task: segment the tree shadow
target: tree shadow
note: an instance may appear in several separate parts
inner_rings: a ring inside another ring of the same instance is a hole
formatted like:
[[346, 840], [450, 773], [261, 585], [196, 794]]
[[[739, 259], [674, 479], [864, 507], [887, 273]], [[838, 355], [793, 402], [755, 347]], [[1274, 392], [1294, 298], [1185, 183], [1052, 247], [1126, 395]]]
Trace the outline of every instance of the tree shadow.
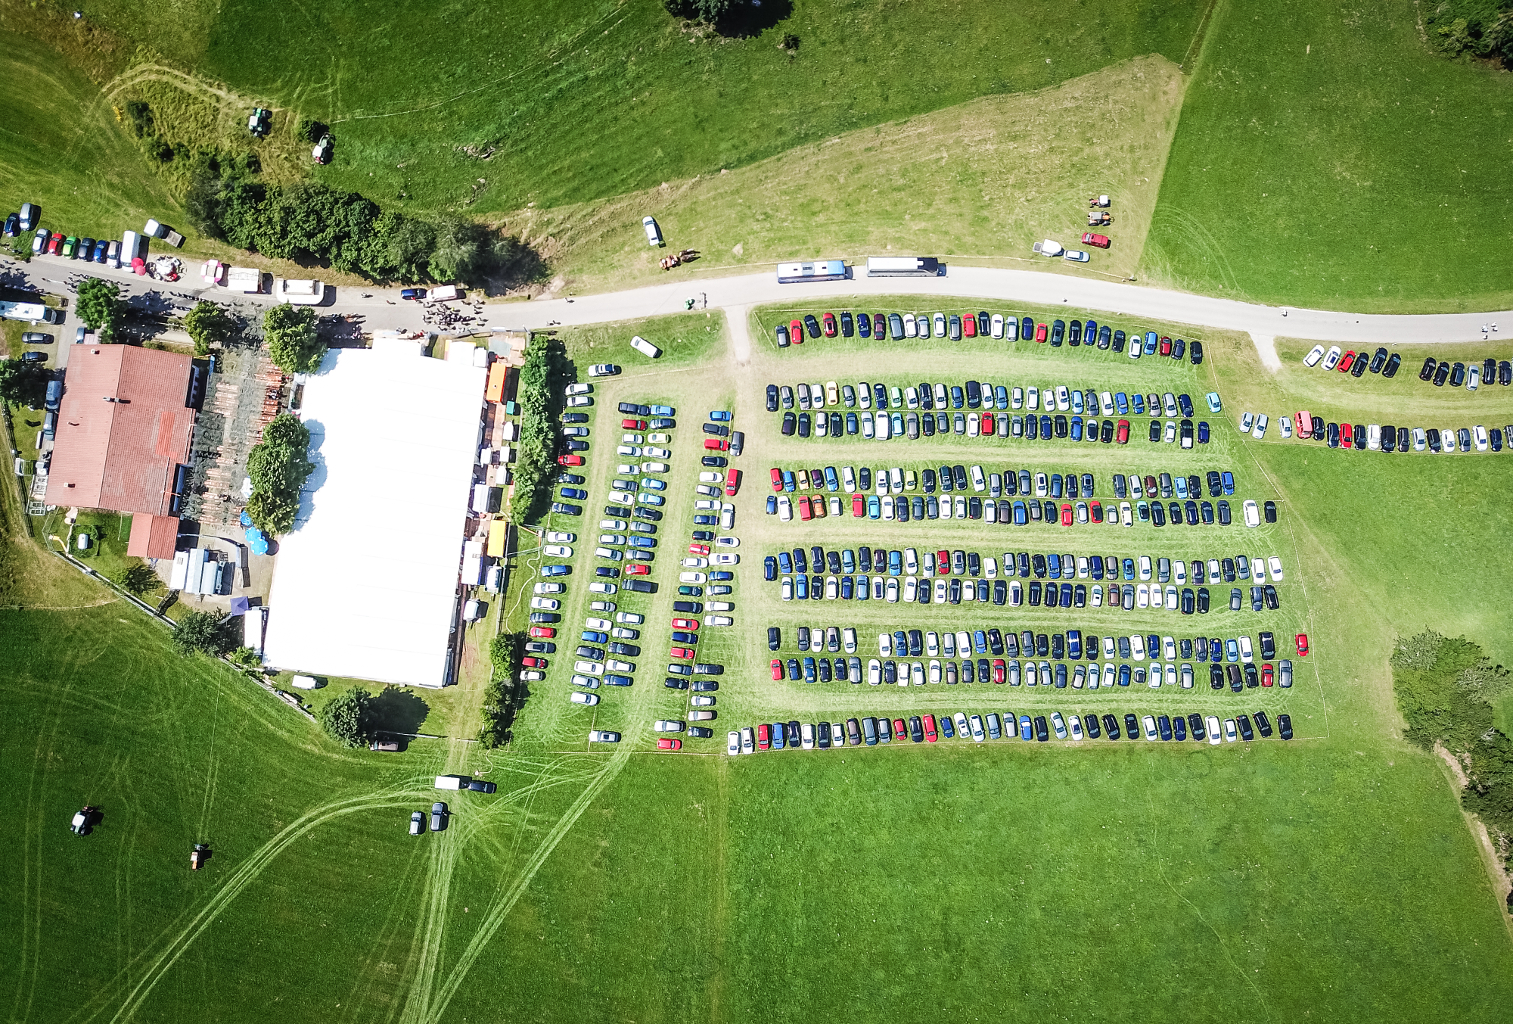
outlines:
[[376, 695], [369, 704], [369, 727], [372, 732], [409, 734], [418, 732], [429, 713], [429, 705], [414, 692], [389, 685]]
[[714, 27], [719, 35], [729, 38], [748, 38], [756, 36], [790, 17], [793, 11], [791, 0], [747, 0], [747, 2], [732, 4], [728, 12]]

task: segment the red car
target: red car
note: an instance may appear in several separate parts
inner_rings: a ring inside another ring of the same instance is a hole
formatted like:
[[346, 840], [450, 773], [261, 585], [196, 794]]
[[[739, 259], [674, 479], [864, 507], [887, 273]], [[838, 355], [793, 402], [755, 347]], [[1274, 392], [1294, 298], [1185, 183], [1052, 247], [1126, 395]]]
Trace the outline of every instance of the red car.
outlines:
[[726, 496], [735, 496], [738, 492], [740, 480], [740, 470], [733, 468], [728, 468], [725, 481], [725, 492]]
[[623, 573], [628, 576], [642, 576], [649, 575], [650, 571], [650, 566], [645, 563], [638, 562], [626, 566]]
[[558, 457], [557, 461], [560, 466], [569, 467], [583, 466], [586, 462], [582, 456], [574, 454], [565, 454]]
[[937, 734], [935, 718], [932, 714], [926, 714], [923, 718], [923, 723], [926, 740], [931, 743], [937, 742]]
[[1101, 234], [1089, 233], [1084, 233], [1082, 237], [1082, 244], [1089, 245], [1107, 250], [1110, 246], [1110, 237]]
[[631, 418], [624, 418], [621, 422], [622, 428], [631, 430], [642, 431], [646, 430], [648, 425], [646, 420]]
[[771, 484], [774, 492], [781, 492], [783, 489], [783, 481], [781, 469], [774, 467], [770, 471]]
[[533, 656], [522, 657], [522, 666], [528, 668], [537, 668], [544, 669], [548, 667], [548, 663], [547, 659]]
[[702, 556], [707, 556], [710, 552], [710, 546], [700, 543], [691, 543], [688, 548], [689, 553]]
[[950, 556], [947, 550], [942, 549], [937, 552], [936, 557], [935, 573], [938, 575], [950, 575]]
[[822, 323], [823, 332], [825, 337], [835, 337], [837, 333], [837, 321], [832, 313], [827, 312], [823, 314]]
[[1263, 663], [1262, 670], [1262, 680], [1261, 685], [1264, 687], [1270, 687], [1274, 685], [1274, 677], [1273, 666], [1269, 663]]
[[1048, 335], [1048, 329], [1046, 324], [1041, 323], [1036, 326], [1035, 336], [1034, 341], [1041, 343], [1046, 342]]
[[705, 438], [703, 448], [712, 451], [729, 451], [729, 440], [718, 438]]
[[802, 345], [805, 336], [804, 327], [800, 320], [795, 319], [790, 322], [789, 329], [790, 340], [796, 345]]
[[660, 738], [657, 742], [657, 746], [659, 750], [669, 750], [676, 751], [681, 749], [681, 740], [674, 738]]
[[556, 635], [556, 630], [554, 627], [540, 626], [531, 626], [527, 634], [533, 638], [553, 639]]
[[1117, 424], [1115, 440], [1118, 444], [1123, 445], [1128, 443], [1130, 431], [1130, 424], [1128, 420], [1124, 419], [1120, 419]]
[[1307, 439], [1312, 437], [1313, 419], [1310, 412], [1303, 410], [1295, 413], [1296, 435], [1299, 439]]
[[783, 663], [778, 659], [772, 659], [770, 665], [771, 677], [773, 681], [781, 681], [784, 677]]
[[1309, 653], [1309, 641], [1306, 633], [1298, 633], [1295, 638], [1297, 652], [1299, 656], [1307, 656]]
[[683, 630], [696, 630], [700, 628], [700, 623], [698, 620], [683, 618], [675, 618], [671, 620], [673, 628]]
[[860, 494], [854, 494], [852, 500], [852, 510], [854, 518], [864, 518], [866, 515], [866, 504], [865, 497]]
[[1104, 516], [1101, 502], [1095, 500], [1090, 503], [1089, 509], [1091, 518], [1094, 523], [1102, 523], [1104, 520]]
[[670, 648], [670, 656], [674, 658], [685, 659], [692, 659], [695, 655], [695, 651], [689, 648], [677, 647]]
[[762, 750], [766, 750], [770, 749], [770, 725], [763, 723], [758, 726], [757, 732], [758, 734], [758, 749]]
[[1164, 336], [1160, 338], [1159, 351], [1160, 355], [1165, 356], [1170, 356], [1172, 349], [1172, 339], [1168, 336]]
[[893, 734], [895, 739], [901, 742], [908, 734], [906, 723], [902, 718], [897, 718], [893, 720]]
[[976, 336], [977, 332], [977, 320], [974, 314], [969, 313], [963, 315], [963, 329], [965, 337], [971, 338]]
[[1356, 357], [1355, 351], [1346, 351], [1336, 367], [1340, 372], [1348, 372]]
[[1342, 447], [1348, 449], [1353, 447], [1353, 428], [1351, 424], [1347, 423], [1340, 423], [1340, 442]]
[[65, 236], [61, 233], [54, 233], [50, 239], [46, 250], [48, 255], [57, 255], [64, 240]]
[[994, 659], [992, 663], [993, 682], [1000, 685], [1006, 681], [1006, 662], [1002, 659]]
[[1071, 504], [1065, 502], [1061, 507], [1061, 525], [1070, 527], [1069, 526], [1073, 525], [1073, 510]]
[[980, 437], [987, 438], [994, 436], [996, 432], [996, 421], [993, 413], [990, 412], [981, 414], [980, 423]]
[[805, 522], [810, 521], [813, 517], [809, 496], [803, 495], [798, 498], [797, 503], [800, 519]]

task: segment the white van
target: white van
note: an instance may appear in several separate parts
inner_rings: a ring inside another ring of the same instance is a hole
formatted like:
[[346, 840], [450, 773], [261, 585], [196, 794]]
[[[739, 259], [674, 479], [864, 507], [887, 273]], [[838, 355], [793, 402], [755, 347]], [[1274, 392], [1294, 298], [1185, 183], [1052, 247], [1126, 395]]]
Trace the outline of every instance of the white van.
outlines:
[[635, 350], [653, 359], [659, 358], [662, 353], [661, 349], [639, 336], [633, 336], [630, 343]]
[[441, 301], [456, 300], [463, 297], [463, 291], [454, 285], [442, 285], [430, 289], [427, 294], [428, 299], [434, 301]]
[[663, 239], [658, 225], [654, 218], [650, 216], [644, 216], [642, 223], [648, 242], [651, 247], [659, 247], [663, 245]]

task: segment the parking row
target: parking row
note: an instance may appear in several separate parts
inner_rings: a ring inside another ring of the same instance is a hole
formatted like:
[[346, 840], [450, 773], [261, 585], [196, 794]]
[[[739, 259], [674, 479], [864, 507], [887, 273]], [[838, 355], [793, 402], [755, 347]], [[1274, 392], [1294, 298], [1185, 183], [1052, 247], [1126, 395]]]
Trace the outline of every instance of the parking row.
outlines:
[[927, 744], [945, 740], [1048, 742], [1053, 734], [1058, 741], [1139, 739], [1149, 742], [1206, 742], [1211, 745], [1279, 736], [1283, 740], [1293, 739], [1291, 716], [1279, 712], [1275, 730], [1266, 711], [1259, 710], [1250, 715], [1243, 713], [1221, 720], [1218, 716], [1123, 713], [1122, 720], [1114, 714], [1042, 714], [1002, 712], [915, 715], [907, 717], [853, 716], [843, 722], [775, 722], [728, 732], [726, 753], [735, 755], [782, 749], [824, 749], [904, 743]]
[[[859, 657], [821, 656], [788, 657], [787, 661], [770, 660], [771, 680], [816, 683], [836, 682], [858, 684], [912, 686], [985, 683], [1096, 690], [1134, 687], [1191, 689], [1204, 666], [1175, 662], [1125, 663], [1068, 663], [1011, 658], [911, 661], [888, 659], [868, 659], [864, 674]], [[1292, 687], [1292, 661], [1285, 659], [1276, 668], [1270, 662], [1221, 665], [1207, 664], [1210, 689], [1221, 692], [1226, 685], [1237, 694], [1248, 688]]]
[[973, 313], [923, 313], [907, 312], [871, 313], [851, 311], [800, 314], [773, 328], [778, 348], [800, 345], [806, 340], [834, 337], [895, 340], [940, 338], [954, 341], [979, 337], [1011, 342], [1022, 341], [1046, 344], [1051, 348], [1080, 347], [1121, 354], [1133, 360], [1148, 356], [1163, 358], [1176, 365], [1201, 366], [1204, 356], [1201, 342], [1161, 335], [1154, 331], [1127, 331], [1091, 320], [1053, 318], [1047, 322], [1037, 322], [1033, 317], [980, 311]]
[[[1020, 526], [1035, 524], [1070, 526], [1103, 525], [1129, 528], [1137, 524], [1156, 526], [1231, 526], [1235, 520], [1229, 500], [1147, 501], [1125, 501], [1105, 507], [1101, 501], [1068, 501], [983, 498], [979, 496], [888, 496], [853, 494], [846, 499], [839, 495], [791, 495], [785, 494], [767, 495], [765, 512], [783, 522], [809, 522], [816, 519], [844, 517], [848, 507], [852, 518], [903, 523], [927, 520], [972, 520], [992, 524]], [[1262, 525], [1263, 506], [1252, 499], [1243, 501], [1241, 508], [1244, 524], [1251, 529]], [[1277, 522], [1277, 504], [1269, 499], [1264, 502], [1264, 518], [1268, 524]]]
[[[907, 657], [952, 658], [991, 654], [997, 657], [1019, 657], [1096, 662], [1099, 656], [1100, 636], [1075, 629], [1048, 633], [988, 627], [978, 629], [942, 632], [898, 629], [878, 633], [878, 658]], [[1189, 661], [1243, 664], [1254, 663], [1255, 649], [1248, 634], [1228, 638], [1199, 636], [1191, 638], [1138, 633], [1127, 635], [1105, 635], [1100, 639], [1104, 659]], [[799, 652], [856, 654], [858, 647], [855, 627], [822, 626], [813, 628], [801, 626], [795, 632]], [[1274, 632], [1262, 630], [1258, 635], [1260, 654], [1265, 661], [1275, 658], [1277, 651]], [[781, 627], [768, 628], [768, 650], [781, 651]], [[1308, 654], [1308, 635], [1300, 633], [1293, 638], [1300, 656]]]
[[[1478, 452], [1502, 452], [1513, 436], [1513, 424], [1489, 428], [1481, 424], [1458, 427], [1413, 427], [1326, 421], [1304, 410], [1280, 419], [1283, 437], [1295, 436], [1301, 440], [1321, 441], [1331, 448], [1407, 453], [1430, 451], [1435, 453]], [[1251, 433], [1258, 439], [1264, 436], [1265, 426], [1259, 420]]]
[[1144, 429], [1129, 419], [1099, 419], [1073, 414], [962, 413], [901, 411], [885, 412], [783, 412], [780, 428], [782, 435], [820, 439], [858, 436], [870, 440], [914, 440], [949, 435], [981, 440], [1067, 440], [1076, 443], [1128, 444], [1132, 436], [1144, 435], [1150, 443], [1178, 444], [1184, 451], [1211, 441], [1211, 430], [1207, 421], [1151, 419]]
[[[837, 493], [874, 490], [879, 498], [920, 490], [924, 495], [972, 491], [991, 498], [1026, 496], [1075, 499], [1096, 497], [1096, 481], [1092, 472], [1060, 472], [1006, 467], [1000, 472], [979, 464], [941, 464], [938, 469], [926, 466], [917, 473], [912, 467], [878, 467], [875, 473], [870, 467], [834, 466], [791, 469], [773, 466], [769, 471], [771, 489], [777, 494], [809, 491]], [[1111, 474], [1115, 499], [1151, 497], [1187, 499], [1204, 497], [1204, 479], [1199, 473], [1163, 472], [1156, 474]], [[1233, 496], [1237, 485], [1232, 471], [1211, 469], [1206, 472], [1207, 497]]]
[[[1197, 413], [1189, 393], [1112, 391], [1050, 383], [1043, 387], [1008, 385], [970, 379], [961, 384], [923, 381], [919, 383], [889, 386], [879, 382], [860, 381], [854, 386], [833, 381], [766, 386], [766, 407], [769, 412], [800, 410], [819, 412], [827, 407], [878, 411], [1019, 411], [1061, 413], [1105, 417], [1141, 415], [1194, 418]], [[1210, 413], [1222, 412], [1222, 403], [1216, 391], [1204, 396]]]
[[1185, 584], [1254, 582], [1265, 583], [1268, 573], [1273, 583], [1284, 579], [1283, 562], [1278, 554], [1265, 558], [1244, 554], [1189, 561], [1160, 556], [1081, 555], [1032, 552], [1004, 552], [1000, 555], [955, 549], [926, 550], [922, 558], [916, 548], [893, 549], [862, 545], [856, 548], [830, 548], [814, 545], [806, 549], [800, 545], [765, 557], [766, 568], [785, 574], [810, 572], [811, 563], [815, 573], [877, 573], [895, 577], [907, 575], [985, 577], [990, 581], [998, 576], [1058, 580], [1117, 580]]

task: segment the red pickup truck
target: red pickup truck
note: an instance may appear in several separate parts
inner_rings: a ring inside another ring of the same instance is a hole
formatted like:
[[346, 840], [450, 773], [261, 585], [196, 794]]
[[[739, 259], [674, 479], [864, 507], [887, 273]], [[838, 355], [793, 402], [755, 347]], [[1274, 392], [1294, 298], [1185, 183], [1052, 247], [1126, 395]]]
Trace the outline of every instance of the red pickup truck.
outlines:
[[1082, 235], [1082, 242], [1083, 244], [1105, 249], [1109, 249], [1111, 242], [1108, 236], [1089, 232]]

